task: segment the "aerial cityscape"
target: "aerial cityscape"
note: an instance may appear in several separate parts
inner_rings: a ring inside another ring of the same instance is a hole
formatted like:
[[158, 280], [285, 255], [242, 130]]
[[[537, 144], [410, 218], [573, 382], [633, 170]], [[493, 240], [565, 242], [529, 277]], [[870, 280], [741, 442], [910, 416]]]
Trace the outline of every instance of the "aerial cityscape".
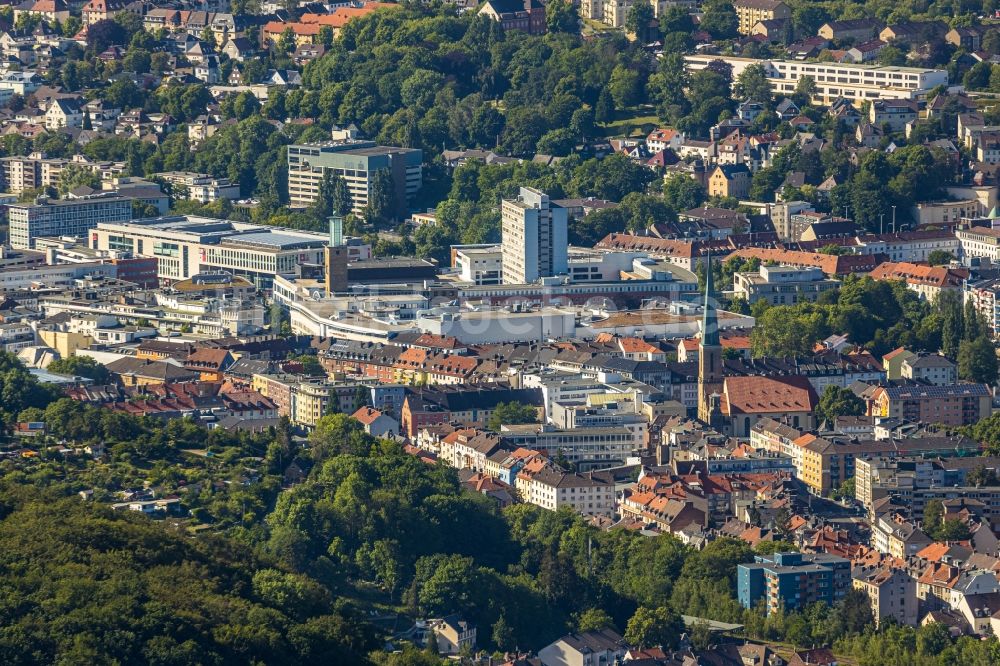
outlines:
[[11, 0], [0, 8], [0, 665], [704, 666], [1000, 666], [1000, 5], [992, 0], [884, 2], [877, 0], [333, 0]]

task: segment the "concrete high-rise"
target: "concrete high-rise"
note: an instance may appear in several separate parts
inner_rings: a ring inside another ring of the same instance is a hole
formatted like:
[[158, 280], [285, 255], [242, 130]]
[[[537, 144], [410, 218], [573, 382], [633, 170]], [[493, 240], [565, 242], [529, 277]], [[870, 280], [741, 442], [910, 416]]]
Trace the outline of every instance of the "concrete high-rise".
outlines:
[[548, 195], [535, 189], [522, 187], [517, 198], [502, 201], [502, 258], [503, 284], [526, 284], [535, 282], [542, 278], [568, 273], [568, 218], [566, 209], [551, 202]]
[[287, 146], [288, 189], [291, 206], [299, 208], [308, 207], [314, 203], [325, 171], [330, 170], [344, 178], [351, 198], [352, 210], [355, 214], [360, 214], [368, 203], [376, 172], [382, 170], [388, 171], [392, 179], [398, 215], [402, 215], [407, 209], [408, 202], [419, 190], [422, 184], [422, 151], [418, 149], [381, 146], [372, 141], [351, 139], [317, 144], [298, 144]]

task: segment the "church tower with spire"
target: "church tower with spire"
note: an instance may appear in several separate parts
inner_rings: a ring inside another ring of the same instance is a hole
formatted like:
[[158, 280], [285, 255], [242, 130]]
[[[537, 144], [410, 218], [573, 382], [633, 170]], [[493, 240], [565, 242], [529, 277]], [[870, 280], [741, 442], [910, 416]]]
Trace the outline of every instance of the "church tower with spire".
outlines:
[[711, 255], [709, 252], [705, 264], [705, 292], [701, 334], [699, 345], [698, 402], [698, 419], [706, 423], [712, 423], [718, 419], [718, 398], [713, 396], [721, 395], [723, 386], [722, 348], [719, 336], [717, 312], [715, 306]]

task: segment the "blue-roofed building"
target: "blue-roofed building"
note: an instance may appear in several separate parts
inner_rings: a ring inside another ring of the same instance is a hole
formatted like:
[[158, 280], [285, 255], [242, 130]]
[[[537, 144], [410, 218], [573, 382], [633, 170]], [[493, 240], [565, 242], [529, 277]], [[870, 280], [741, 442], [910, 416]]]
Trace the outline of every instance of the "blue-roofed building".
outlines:
[[754, 563], [737, 565], [738, 600], [745, 608], [754, 608], [763, 602], [767, 615], [781, 608], [788, 610], [798, 610], [816, 602], [824, 602], [831, 605], [840, 600], [851, 586], [851, 564], [848, 559], [828, 554], [807, 554], [787, 552], [767, 556], [757, 555]]

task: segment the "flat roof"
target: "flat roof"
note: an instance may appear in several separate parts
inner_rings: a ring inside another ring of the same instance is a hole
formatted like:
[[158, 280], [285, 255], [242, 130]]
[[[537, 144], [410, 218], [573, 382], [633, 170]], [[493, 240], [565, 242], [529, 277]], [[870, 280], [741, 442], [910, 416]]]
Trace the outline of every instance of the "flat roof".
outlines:
[[131, 202], [133, 197], [113, 195], [114, 196], [97, 196], [72, 199], [46, 200], [39, 203], [17, 203], [7, 204], [9, 208], [17, 208], [21, 209], [30, 208], [56, 206], [72, 206], [76, 205], [100, 203]]
[[145, 229], [154, 232], [185, 234], [198, 238], [199, 242], [218, 243], [282, 249], [293, 249], [299, 247], [313, 247], [328, 243], [328, 235], [321, 233], [246, 223], [222, 219], [193, 216], [164, 216], [166, 217], [147, 218], [122, 222], [98, 223], [98, 229], [122, 228]]

